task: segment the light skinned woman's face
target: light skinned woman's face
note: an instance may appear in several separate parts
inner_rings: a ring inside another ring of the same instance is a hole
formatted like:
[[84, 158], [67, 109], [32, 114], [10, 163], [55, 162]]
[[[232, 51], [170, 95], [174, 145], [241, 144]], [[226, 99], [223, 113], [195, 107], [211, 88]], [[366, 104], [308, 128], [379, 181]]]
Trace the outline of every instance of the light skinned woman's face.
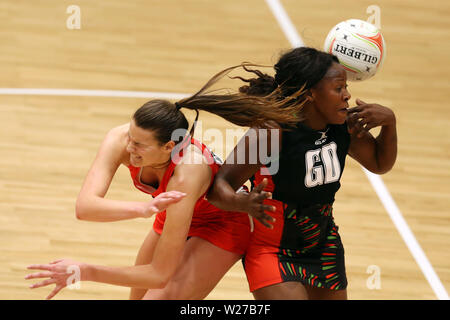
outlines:
[[161, 145], [159, 141], [156, 139], [153, 131], [141, 128], [136, 125], [134, 120], [131, 120], [127, 139], [128, 139], [126, 151], [130, 154], [130, 164], [136, 167], [152, 166], [156, 166], [161, 164], [167, 162], [170, 157], [170, 151], [167, 144]]

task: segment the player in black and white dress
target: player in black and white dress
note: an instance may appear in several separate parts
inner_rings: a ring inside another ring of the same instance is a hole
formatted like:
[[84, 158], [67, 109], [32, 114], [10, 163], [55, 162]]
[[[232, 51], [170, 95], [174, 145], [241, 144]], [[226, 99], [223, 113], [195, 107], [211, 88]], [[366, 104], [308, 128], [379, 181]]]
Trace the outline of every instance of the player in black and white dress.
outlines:
[[[256, 142], [243, 138], [216, 175], [215, 183], [208, 196], [209, 201], [222, 209], [248, 212], [260, 222], [255, 224], [251, 240], [243, 261], [250, 288], [256, 299], [347, 299], [347, 281], [345, 272], [344, 249], [332, 213], [333, 204], [348, 154], [370, 171], [380, 174], [389, 171], [395, 163], [397, 151], [396, 124], [394, 113], [388, 108], [377, 104], [367, 104], [357, 98], [357, 107], [349, 108], [350, 93], [347, 89], [345, 70], [335, 56], [310, 48], [295, 48], [283, 55], [275, 66], [276, 73], [274, 78], [254, 70], [259, 78], [248, 80], [249, 85], [242, 88], [242, 92], [252, 95], [278, 94], [280, 100], [291, 100], [293, 104], [303, 104], [297, 125], [294, 129], [272, 123], [274, 130], [264, 138], [261, 134]], [[274, 133], [279, 137], [279, 154], [271, 156], [272, 162], [264, 164], [259, 153], [258, 163], [235, 164], [239, 150], [246, 150], [245, 160], [250, 158], [250, 151], [264, 143], [268, 145], [267, 150], [277, 150], [270, 147]], [[250, 178], [254, 187], [249, 194], [235, 193], [236, 189]], [[381, 127], [380, 133], [376, 139], [368, 131], [375, 127]]]

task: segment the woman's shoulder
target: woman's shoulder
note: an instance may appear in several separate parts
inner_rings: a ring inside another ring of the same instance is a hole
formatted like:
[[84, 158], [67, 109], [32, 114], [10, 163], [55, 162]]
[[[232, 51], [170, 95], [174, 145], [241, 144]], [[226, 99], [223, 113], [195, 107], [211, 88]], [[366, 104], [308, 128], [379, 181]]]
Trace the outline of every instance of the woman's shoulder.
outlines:
[[104, 139], [102, 144], [102, 148], [106, 149], [108, 152], [112, 152], [119, 156], [123, 164], [128, 165], [127, 161], [129, 160], [128, 153], [126, 149], [128, 141], [128, 137], [129, 123], [122, 125], [113, 128], [108, 131]]
[[[113, 139], [120, 140], [120, 138], [126, 138], [128, 134], [130, 124], [128, 123], [121, 125], [113, 128], [108, 131], [106, 137], [109, 138]], [[127, 139], [122, 139], [125, 140]]]
[[192, 168], [189, 170], [193, 170], [197, 171], [200, 170], [204, 170], [209, 167], [210, 161], [209, 157], [207, 158], [201, 149], [193, 144], [191, 144], [183, 149], [183, 155], [177, 163], [177, 167], [182, 168], [180, 167]]
[[183, 149], [183, 156], [177, 161], [175, 161], [176, 165], [174, 171], [174, 175], [178, 175], [183, 176], [186, 178], [194, 178], [192, 177], [201, 178], [198, 176], [208, 176], [210, 172], [210, 159], [205, 157], [205, 156], [199, 148], [191, 144]]

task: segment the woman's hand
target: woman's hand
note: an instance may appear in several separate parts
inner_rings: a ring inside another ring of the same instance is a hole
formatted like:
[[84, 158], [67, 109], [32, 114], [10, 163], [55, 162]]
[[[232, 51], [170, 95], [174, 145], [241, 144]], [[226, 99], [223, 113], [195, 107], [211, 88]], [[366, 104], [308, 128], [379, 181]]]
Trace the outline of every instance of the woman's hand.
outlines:
[[355, 135], [359, 138], [363, 136], [364, 132], [367, 132], [371, 129], [380, 126], [389, 126], [394, 125], [396, 120], [394, 114], [392, 110], [388, 108], [378, 104], [370, 104], [366, 103], [359, 99], [356, 99], [357, 106], [348, 110], [347, 122], [348, 126], [348, 130], [350, 134]]
[[270, 205], [266, 205], [262, 202], [266, 199], [270, 199], [272, 195], [270, 192], [262, 191], [267, 185], [268, 182], [266, 177], [262, 182], [258, 185], [249, 193], [245, 195], [243, 207], [244, 207], [246, 212], [256, 219], [265, 226], [273, 230], [273, 225], [268, 222], [275, 223], [275, 218], [274, 218], [264, 212], [267, 211], [274, 212], [276, 208]]
[[[397, 152], [396, 118], [392, 110], [378, 104], [368, 104], [358, 99], [356, 99], [357, 106], [348, 110], [347, 122], [348, 130], [350, 134], [350, 144], [348, 154], [368, 170], [376, 174], [383, 174], [391, 170], [396, 160]], [[369, 132], [370, 129], [381, 126], [379, 134], [376, 138]]]
[[42, 278], [46, 279], [32, 285], [29, 288], [33, 289], [50, 285], [55, 283], [55, 288], [46, 299], [48, 300], [52, 298], [65, 287], [76, 283], [77, 282], [82, 280], [82, 269], [85, 264], [67, 259], [60, 259], [47, 264], [36, 264], [28, 266], [27, 269], [34, 270], [40, 270], [44, 271], [26, 275], [25, 280]]
[[186, 193], [175, 191], [171, 191], [167, 192], [164, 192], [160, 194], [151, 201], [144, 205], [143, 213], [143, 217], [146, 218], [150, 217], [159, 212], [166, 210], [168, 206], [178, 202], [186, 196]]

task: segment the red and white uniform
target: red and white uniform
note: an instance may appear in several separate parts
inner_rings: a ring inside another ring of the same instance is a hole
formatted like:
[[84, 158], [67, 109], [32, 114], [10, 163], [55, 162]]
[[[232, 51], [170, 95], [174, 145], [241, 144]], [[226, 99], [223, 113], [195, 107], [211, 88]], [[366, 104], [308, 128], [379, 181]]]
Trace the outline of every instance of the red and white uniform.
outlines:
[[[198, 199], [195, 205], [192, 220], [189, 231], [188, 237], [199, 237], [208, 241], [216, 246], [228, 251], [240, 254], [244, 254], [250, 238], [250, 221], [247, 213], [238, 212], [224, 211], [214, 206], [205, 199], [206, 193]], [[132, 166], [128, 166], [134, 184], [138, 189], [155, 197], [161, 193], [166, 191], [167, 185], [174, 171], [176, 164], [172, 159], [164, 174], [163, 178], [156, 190], [151, 186], [143, 184], [140, 180], [140, 175], [142, 168]], [[203, 155], [207, 158], [208, 164], [212, 170], [212, 174], [210, 184], [208, 188], [212, 185], [214, 178], [220, 167], [211, 151], [203, 144], [192, 138], [190, 142], [201, 150]], [[160, 235], [163, 230], [166, 214], [166, 210], [157, 214], [152, 228]], [[179, 158], [183, 157], [183, 148], [179, 153]]]

